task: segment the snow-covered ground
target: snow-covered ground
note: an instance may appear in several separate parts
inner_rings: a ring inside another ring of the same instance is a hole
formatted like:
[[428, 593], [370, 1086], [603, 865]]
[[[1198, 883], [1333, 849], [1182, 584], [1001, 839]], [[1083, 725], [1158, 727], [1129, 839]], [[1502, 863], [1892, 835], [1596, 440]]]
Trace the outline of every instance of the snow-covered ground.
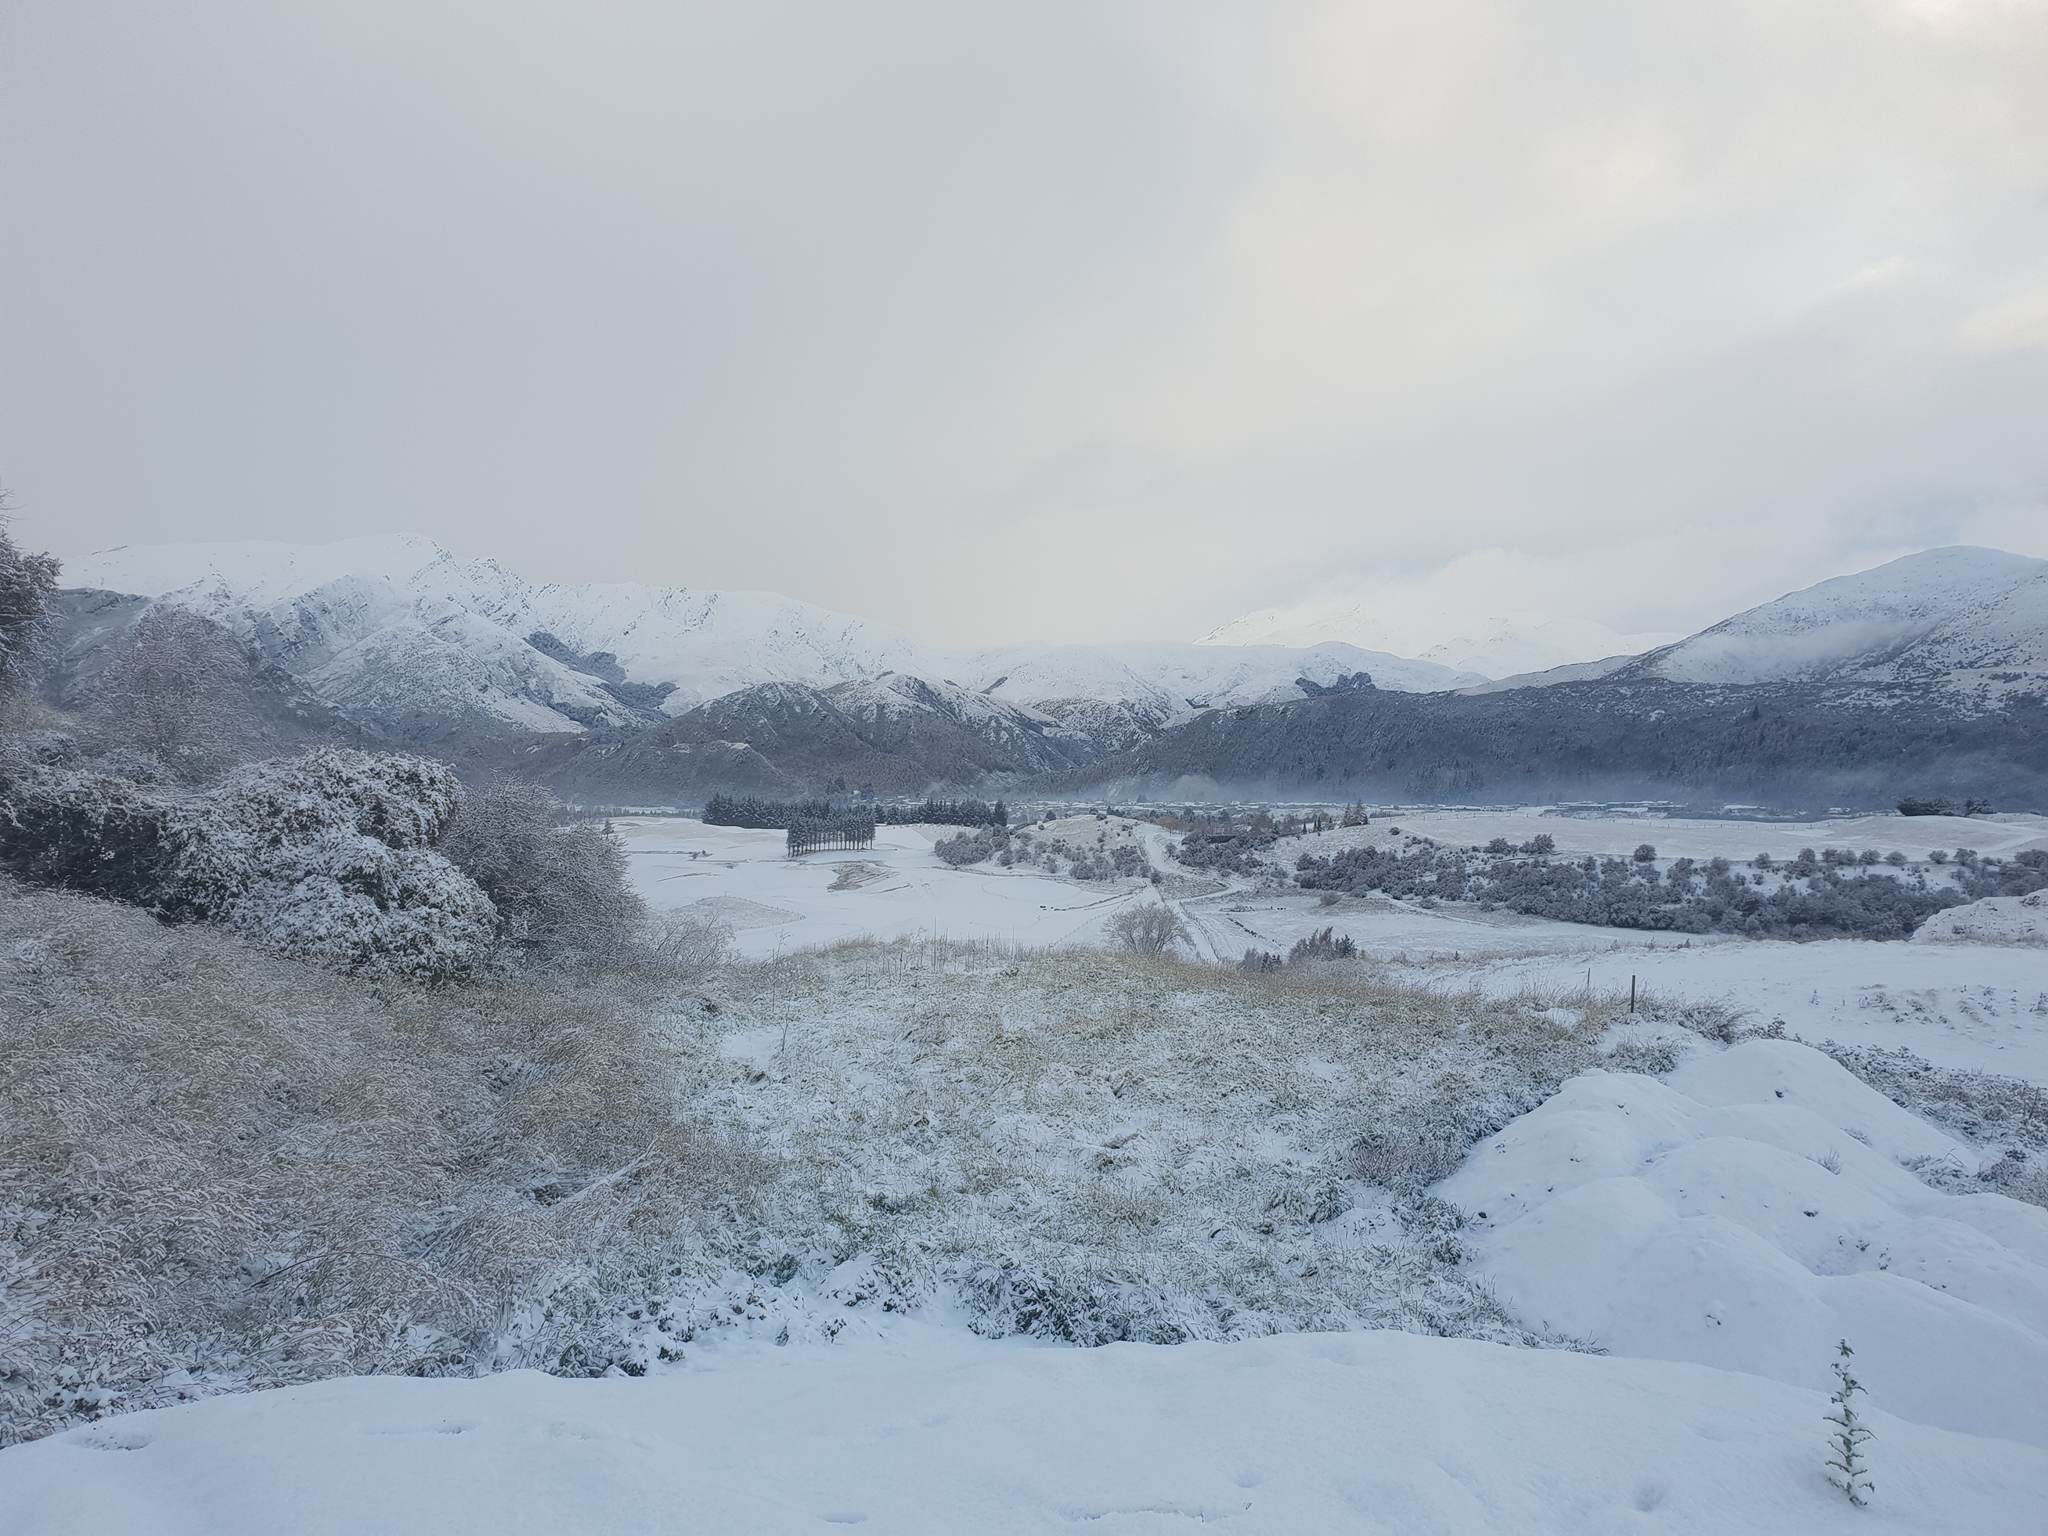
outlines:
[[[1279, 953], [1326, 925], [1354, 939], [1365, 957], [1407, 983], [1501, 994], [1626, 996], [1633, 978], [1642, 996], [1720, 1003], [1807, 1040], [1908, 1048], [1941, 1065], [1989, 1070], [2048, 1083], [2048, 959], [2005, 933], [2014, 924], [1980, 903], [1940, 916], [1942, 935], [1968, 927], [1971, 941], [1909, 944], [1840, 940], [1799, 943], [1671, 934], [1558, 922], [1453, 903], [1430, 908], [1373, 896], [1324, 906], [1312, 892], [1261, 890], [1232, 877], [1207, 894], [1169, 895], [1200, 958], [1233, 962], [1249, 947]], [[613, 823], [626, 837], [634, 883], [656, 908], [712, 914], [733, 925], [741, 953], [759, 957], [864, 936], [985, 940], [1026, 947], [1104, 944], [1106, 922], [1124, 906], [1160, 899], [1138, 881], [1082, 882], [985, 864], [955, 870], [930, 851], [954, 827], [879, 827], [873, 850], [786, 858], [783, 834], [667, 818], [624, 818]], [[1758, 843], [1757, 851], [1898, 846], [1911, 855], [1963, 841], [1999, 857], [2048, 844], [2048, 818], [1872, 818], [1790, 824], [1563, 817], [1509, 810], [1406, 815], [1281, 843], [1320, 849], [1419, 833], [1462, 844], [1502, 835], [1519, 842], [1546, 830], [1559, 839], [1560, 852], [1626, 853], [1647, 839], [1664, 855], [1713, 856]], [[1117, 818], [1112, 841], [1135, 840], [1167, 871], [1169, 834]], [[1067, 817], [1039, 835], [1093, 839], [1093, 817]], [[1990, 923], [2005, 942], [1981, 942]]]
[[2048, 1217], [2048, 1211], [1995, 1194], [1940, 1194], [1902, 1165], [1927, 1158], [1975, 1169], [1977, 1151], [1910, 1114], [1815, 1050], [1789, 1041], [1750, 1039], [1723, 1051], [1699, 1050], [1664, 1081], [1637, 1074], [1588, 1073], [1478, 1147], [1440, 1191], [1472, 1218], [1477, 1260], [1517, 1314], [1626, 1355], [1692, 1361], [1822, 1389], [1828, 1382], [1828, 1340], [1851, 1339], [1871, 1399], [1916, 1422], [2048, 1446]]
[[791, 860], [781, 831], [712, 826], [680, 818], [622, 818], [612, 824], [626, 839], [632, 881], [653, 907], [714, 916], [732, 926], [741, 953], [755, 957], [862, 937], [974, 940], [1037, 948], [1096, 941], [1113, 912], [1132, 902], [1154, 900], [1143, 881], [1078, 882], [985, 864], [955, 870], [932, 853], [933, 843], [962, 829], [917, 825], [878, 827], [873, 848], [856, 852], [822, 852]]
[[1932, 945], [1836, 940], [1807, 943], [1737, 940], [1650, 943], [1634, 933], [1606, 947], [1486, 958], [1475, 949], [1456, 962], [1441, 955], [1396, 964], [1394, 973], [1440, 987], [1476, 987], [1498, 996], [1589, 988], [1596, 996], [1626, 995], [1632, 976], [1645, 997], [1712, 1002], [1745, 1012], [1760, 1026], [1778, 1022], [1798, 1038], [1908, 1049], [1940, 1065], [1993, 1071], [2048, 1084], [2048, 965], [2038, 948], [1992, 945]]
[[1377, 813], [1371, 825], [1280, 840], [1270, 852], [1273, 860], [1290, 870], [1302, 852], [1326, 855], [1349, 846], [1400, 844], [1406, 837], [1423, 836], [1451, 846], [1482, 846], [1499, 836], [1518, 846], [1543, 833], [1554, 838], [1558, 857], [1627, 856], [1642, 842], [1653, 845], [1662, 863], [1681, 856], [1703, 861], [1717, 856], [1743, 863], [1764, 852], [1777, 861], [1791, 860], [1803, 849], [1887, 853], [1896, 849], [1917, 862], [1937, 850], [1971, 849], [2001, 859], [2031, 848], [2048, 848], [2048, 815], [2014, 814], [1980, 817], [1872, 815], [1800, 821], [1755, 821], [1616, 814], [1568, 815], [1544, 806], [1475, 809], [1410, 808]]
[[1237, 1343], [1067, 1349], [987, 1343], [951, 1330], [906, 1323], [884, 1338], [819, 1350], [736, 1347], [690, 1373], [648, 1380], [563, 1380], [520, 1371], [479, 1380], [349, 1379], [126, 1417], [0, 1454], [0, 1495], [10, 1536], [256, 1536], [412, 1532], [449, 1536], [551, 1536], [589, 1532], [815, 1533], [851, 1528], [918, 1536], [1040, 1532], [1175, 1533], [1206, 1525], [1243, 1533], [1496, 1533], [1500, 1536], [1819, 1536], [1832, 1531], [2034, 1536], [2048, 1526], [2048, 1453], [2034, 1446], [1957, 1434], [1872, 1413], [1877, 1502], [1858, 1511], [1824, 1483], [1816, 1451], [1823, 1396], [1758, 1377], [1688, 1365], [1535, 1351], [1393, 1333], [1294, 1335]]
[[[785, 858], [782, 833], [621, 818], [635, 883], [656, 906], [722, 917], [750, 956], [784, 955], [678, 1021], [692, 1122], [763, 1148], [758, 1200], [777, 1212], [760, 1269], [723, 1273], [634, 1314], [645, 1378], [350, 1379], [115, 1418], [0, 1453], [0, 1529], [21, 1533], [616, 1530], [1173, 1531], [1199, 1522], [1269, 1532], [2041, 1532], [2048, 1521], [2048, 1212], [1975, 1177], [2000, 1146], [1932, 1124], [1797, 1039], [1707, 1040], [1674, 1022], [1705, 1002], [1809, 1040], [1906, 1047], [1936, 1063], [2048, 1083], [2048, 963], [2039, 947], [1975, 940], [1966, 921], [1942, 944], [1694, 939], [1375, 899], [1337, 901], [1182, 874], [1164, 889], [942, 863], [931, 847], [954, 828], [881, 827], [873, 850]], [[1741, 856], [1825, 848], [2039, 847], [2041, 818], [1771, 824], [1568, 818], [1505, 810], [1394, 816], [1403, 830], [1463, 843], [1551, 832], [1565, 851]], [[1202, 958], [1228, 960], [1333, 926], [1363, 946], [1364, 964], [1264, 980], [1225, 970], [905, 944], [804, 955], [861, 935], [1094, 948], [1121, 906], [1164, 900], [1184, 918]], [[1829, 1365], [1846, 1337], [1867, 1392], [1876, 1501], [1856, 1511], [1823, 1481]], [[1075, 817], [1038, 835], [1137, 842], [1165, 868], [1158, 828]], [[1066, 1338], [1191, 1338], [1084, 1350], [985, 1336], [1044, 1326]], [[1383, 1148], [1439, 1183], [1397, 1189]], [[1644, 1022], [1614, 1015], [1634, 976]], [[1605, 1350], [1509, 1348], [1500, 1338]]]

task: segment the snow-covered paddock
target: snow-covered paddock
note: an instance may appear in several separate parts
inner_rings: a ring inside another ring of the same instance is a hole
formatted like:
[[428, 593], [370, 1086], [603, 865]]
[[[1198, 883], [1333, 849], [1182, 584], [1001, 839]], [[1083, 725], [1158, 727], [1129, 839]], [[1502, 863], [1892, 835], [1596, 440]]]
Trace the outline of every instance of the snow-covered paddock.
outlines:
[[1632, 976], [1644, 1000], [1712, 1002], [1747, 1013], [1756, 1025], [1779, 1023], [1800, 1039], [1907, 1049], [1940, 1065], [1985, 1070], [2048, 1085], [2048, 959], [2039, 947], [1828, 940], [1803, 943], [1766, 940], [1695, 939], [1687, 942], [1595, 929], [1612, 937], [1607, 945], [1489, 956], [1475, 946], [1455, 959], [1444, 952], [1385, 955], [1390, 977], [1454, 989], [1473, 987], [1498, 996], [1586, 989], [1599, 996], [1627, 995]]
[[1392, 830], [1454, 846], [1484, 845], [1498, 836], [1518, 846], [1543, 833], [1555, 839], [1558, 857], [1627, 856], [1641, 843], [1653, 844], [1661, 859], [1724, 857], [1741, 863], [1766, 852], [1775, 860], [1792, 860], [1804, 848], [1852, 853], [1899, 851], [1915, 861], [1962, 846], [2002, 859], [2032, 848], [2048, 848], [2048, 816], [2020, 813], [1981, 817], [1873, 815], [1798, 821], [1750, 821], [1621, 814], [1561, 814], [1548, 806], [1459, 809], [1413, 808], [1375, 812], [1371, 825], [1283, 839], [1274, 845], [1273, 856], [1290, 869], [1301, 852], [1328, 854], [1344, 847], [1400, 843]]
[[1169, 1533], [1210, 1525], [1241, 1533], [1503, 1536], [1821, 1536], [1833, 1532], [2035, 1536], [2048, 1525], [2048, 1451], [1913, 1425], [1873, 1409], [1876, 1502], [1858, 1511], [1822, 1480], [1822, 1394], [1700, 1366], [1534, 1351], [1393, 1333], [1296, 1335], [1236, 1343], [1070, 1350], [994, 1343], [915, 1324], [833, 1349], [750, 1346], [719, 1352], [685, 1373], [644, 1380], [564, 1380], [521, 1371], [478, 1380], [351, 1378], [126, 1417], [0, 1453], [0, 1507], [10, 1536], [276, 1536], [527, 1536], [580, 1532], [807, 1533], [855, 1528], [917, 1536], [1048, 1532]]
[[[893, 1530], [1183, 1529], [1193, 1519], [1258, 1531], [2037, 1531], [2048, 1511], [2037, 1380], [2048, 1368], [2048, 1256], [2042, 1211], [1991, 1193], [1945, 1194], [1905, 1166], [1928, 1154], [1956, 1161], [1964, 1182], [1981, 1151], [1887, 1103], [1808, 1047], [1618, 1026], [1612, 996], [1405, 987], [1371, 963], [1251, 975], [1212, 965], [917, 939], [801, 950], [691, 985], [651, 1011], [660, 1039], [630, 1065], [660, 1065], [683, 1124], [717, 1148], [706, 1207], [678, 1225], [630, 1178], [639, 1144], [611, 1147], [556, 1212], [598, 1190], [611, 1201], [604, 1282], [576, 1293], [591, 1314], [563, 1371], [612, 1370], [612, 1381], [355, 1379], [102, 1421], [0, 1454], [0, 1524], [28, 1531], [810, 1529], [846, 1522]], [[150, 954], [188, 946], [205, 965], [85, 965], [60, 972], [83, 1020], [105, 994], [151, 1019], [182, 997], [209, 1018], [237, 973], [232, 942], [124, 916]], [[1855, 1513], [1823, 1484], [1822, 1372], [1844, 1332], [1867, 1361], [1879, 1502]], [[210, 1378], [114, 1383], [128, 1402], [234, 1386], [237, 1358], [213, 1338]], [[326, 1102], [234, 1092], [223, 1103], [267, 1128]], [[221, 1112], [166, 1086], [155, 1098], [166, 1132]], [[296, 1002], [276, 1016], [290, 1046], [334, 1043]], [[1611, 1359], [1418, 1335], [1607, 1347]], [[34, 941], [0, 950], [16, 968], [72, 950]], [[126, 1059], [121, 1080], [147, 1090], [166, 1055]], [[282, 1230], [256, 1262], [264, 1274], [293, 1259]], [[664, 1219], [689, 1241], [635, 1248]], [[265, 1033], [238, 1044], [236, 1061], [279, 1049]], [[78, 904], [36, 897], [21, 920]], [[216, 1277], [243, 1286], [232, 1250]], [[120, 1348], [118, 1327], [83, 1355]]]
[[733, 927], [740, 952], [752, 958], [866, 937], [888, 940], [915, 937], [984, 941], [1031, 948], [1099, 941], [1102, 927], [1121, 906], [1152, 898], [1142, 881], [1079, 882], [987, 864], [957, 870], [936, 857], [932, 845], [962, 829], [919, 825], [879, 826], [871, 850], [815, 853], [788, 859], [783, 831], [715, 826], [684, 818], [618, 818], [612, 824], [625, 838], [633, 884], [655, 909], [690, 911], [716, 917]]

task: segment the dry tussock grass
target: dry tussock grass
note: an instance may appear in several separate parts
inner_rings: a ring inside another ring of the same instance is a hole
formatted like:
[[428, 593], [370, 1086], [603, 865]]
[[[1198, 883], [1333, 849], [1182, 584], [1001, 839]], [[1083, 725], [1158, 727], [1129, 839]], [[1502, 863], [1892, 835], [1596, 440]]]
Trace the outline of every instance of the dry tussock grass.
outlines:
[[561, 1365], [593, 1347], [575, 1329], [609, 1285], [608, 1268], [661, 1263], [691, 1231], [725, 1219], [767, 1175], [767, 1164], [730, 1134], [695, 1127], [683, 1112], [689, 1067], [645, 1007], [657, 968], [601, 984], [503, 980], [435, 994], [348, 981], [261, 954], [212, 929], [165, 927], [139, 912], [73, 896], [5, 890], [0, 907], [0, 1437], [20, 1438], [117, 1400], [129, 1408], [172, 1399], [220, 1375], [251, 1386], [348, 1371], [433, 1371], [509, 1359]]

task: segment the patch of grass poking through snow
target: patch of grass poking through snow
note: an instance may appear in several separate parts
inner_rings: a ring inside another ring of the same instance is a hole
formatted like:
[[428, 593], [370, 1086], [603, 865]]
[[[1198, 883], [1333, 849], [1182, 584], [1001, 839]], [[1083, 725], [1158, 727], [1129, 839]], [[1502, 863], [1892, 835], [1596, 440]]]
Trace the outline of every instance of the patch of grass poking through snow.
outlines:
[[833, 1294], [852, 1266], [889, 1281], [857, 1287], [856, 1305], [961, 1305], [975, 1330], [1083, 1343], [1236, 1338], [1280, 1331], [1380, 1327], [1535, 1344], [1463, 1266], [1455, 1214], [1431, 1209], [1422, 1192], [1483, 1138], [1597, 1061], [1601, 1019], [1505, 1000], [1388, 987], [1368, 974], [1260, 974], [1094, 950], [1013, 954], [920, 940], [914, 944], [848, 944], [739, 970], [727, 1012], [688, 1025], [735, 1061], [727, 1087], [695, 1103], [694, 1115], [762, 1139], [785, 1160], [770, 1219], [815, 1292]]
[[727, 967], [718, 933], [671, 926], [576, 975], [436, 990], [336, 976], [266, 954], [215, 929], [163, 926], [138, 909], [0, 885], [0, 1444], [113, 1411], [343, 1374], [468, 1374], [520, 1366], [585, 1376], [657, 1367], [716, 1330], [824, 1340], [879, 1314], [929, 1308], [987, 1335], [1026, 1334], [1087, 1345], [1382, 1327], [1523, 1344], [1567, 1344], [1519, 1325], [1464, 1262], [1461, 1215], [1425, 1191], [1470, 1146], [1599, 1061], [1602, 1009], [1389, 987], [1357, 965], [1253, 976], [1159, 956], [1017, 951], [996, 944], [860, 943]]
[[1905, 1109], [1970, 1140], [1992, 1155], [1977, 1169], [1960, 1168], [1951, 1160], [1921, 1161], [1913, 1170], [1934, 1187], [1957, 1192], [1992, 1188], [2013, 1198], [2048, 1208], [2048, 1090], [2026, 1080], [1978, 1070], [1939, 1067], [1903, 1047], [1889, 1050], [1827, 1041], [1819, 1047], [1849, 1071]]

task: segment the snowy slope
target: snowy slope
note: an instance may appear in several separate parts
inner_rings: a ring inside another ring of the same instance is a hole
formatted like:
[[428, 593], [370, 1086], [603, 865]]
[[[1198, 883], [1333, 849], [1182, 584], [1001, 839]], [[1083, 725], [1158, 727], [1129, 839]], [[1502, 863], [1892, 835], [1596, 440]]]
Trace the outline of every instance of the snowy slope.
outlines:
[[2029, 895], [1985, 898], [1932, 914], [1913, 934], [1912, 942], [1920, 944], [1989, 944], [2035, 946], [2048, 946], [2048, 891], [2038, 891]]
[[1971, 688], [2013, 673], [2037, 683], [2048, 674], [2048, 562], [1988, 549], [1958, 546], [1929, 550], [1797, 591], [1731, 618], [1623, 668], [1619, 675], [1718, 684], [1827, 681], [1938, 682]]
[[1081, 700], [1126, 710], [1107, 724], [1114, 736], [1154, 730], [1205, 707], [1300, 697], [1299, 676], [1323, 685], [1362, 669], [1384, 688], [1445, 689], [1479, 681], [1474, 674], [1348, 647], [1026, 646], [967, 652], [927, 646], [896, 630], [770, 593], [605, 584], [532, 583], [490, 560], [461, 560], [415, 534], [307, 546], [262, 543], [121, 547], [74, 561], [64, 579], [73, 586], [145, 595], [202, 611], [300, 677], [326, 702], [385, 720], [424, 721], [481, 717], [522, 729], [575, 732], [588, 725], [625, 725], [642, 718], [653, 699], [669, 715], [756, 684], [788, 682], [821, 689], [891, 674], [997, 696], [1011, 706], [1060, 702], [1074, 731], [1102, 712], [1073, 708]]
[[1629, 1073], [1583, 1075], [1476, 1149], [1440, 1193], [1472, 1214], [1479, 1263], [1517, 1314], [1624, 1355], [1686, 1361], [1823, 1388], [1834, 1342], [1849, 1338], [1874, 1403], [1919, 1423], [2048, 1445], [2048, 1402], [2037, 1386], [2048, 1374], [2048, 1211], [1997, 1194], [1940, 1194], [1901, 1165], [1925, 1157], [1976, 1170], [1974, 1151], [1886, 1099], [1819, 1051], [1791, 1041], [1757, 1039], [1694, 1058], [1664, 1081]]
[[2048, 1526], [2048, 1455], [2036, 1447], [1943, 1432], [1871, 1412], [1878, 1488], [1871, 1508], [1857, 1510], [1824, 1482], [1821, 1394], [1702, 1367], [1539, 1351], [1392, 1333], [1280, 1336], [1238, 1343], [1060, 1349], [994, 1344], [936, 1327], [909, 1326], [835, 1347], [743, 1348], [698, 1355], [705, 1363], [647, 1379], [573, 1380], [520, 1372], [475, 1379], [350, 1378], [124, 1416], [0, 1452], [0, 1500], [11, 1536], [222, 1536], [378, 1532], [398, 1536], [551, 1536], [571, 1532], [814, 1532], [856, 1527], [906, 1536], [1091, 1531], [1139, 1536], [1215, 1525], [1243, 1533], [1502, 1536], [1805, 1536], [1876, 1531], [2032, 1536]]
[[[1584, 618], [1523, 612], [1491, 617], [1421, 651], [1416, 658], [1491, 679], [1610, 657], [1640, 654], [1683, 638], [1671, 632], [1626, 633]], [[1333, 640], [1383, 651], [1395, 643], [1389, 629], [1369, 606], [1345, 598], [1253, 612], [1211, 631], [1200, 644], [1234, 646], [1259, 645], [1310, 646]]]

